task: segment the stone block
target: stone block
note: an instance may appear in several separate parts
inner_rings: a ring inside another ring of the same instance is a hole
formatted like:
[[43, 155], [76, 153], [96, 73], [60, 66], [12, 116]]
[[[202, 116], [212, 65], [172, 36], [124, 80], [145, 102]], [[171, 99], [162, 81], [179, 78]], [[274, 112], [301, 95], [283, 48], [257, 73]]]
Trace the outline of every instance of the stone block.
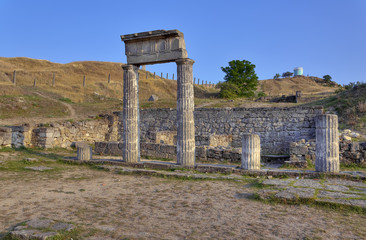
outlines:
[[160, 63], [171, 62], [176, 60], [180, 58], [187, 58], [188, 56], [185, 46], [184, 35], [177, 30], [158, 30], [154, 31], [144, 32], [139, 33], [124, 35], [121, 36], [121, 40], [125, 42], [125, 51], [127, 58], [128, 64], [142, 65]]
[[77, 159], [80, 160], [87, 161], [92, 159], [92, 149], [88, 144], [84, 143], [78, 143], [76, 144], [77, 150]]

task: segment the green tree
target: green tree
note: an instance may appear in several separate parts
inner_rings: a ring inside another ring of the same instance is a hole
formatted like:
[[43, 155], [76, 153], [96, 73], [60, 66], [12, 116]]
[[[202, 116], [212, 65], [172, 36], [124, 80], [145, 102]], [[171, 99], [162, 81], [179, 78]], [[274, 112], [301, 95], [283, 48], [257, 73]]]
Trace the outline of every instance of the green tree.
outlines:
[[276, 80], [280, 78], [282, 76], [278, 73], [277, 72], [273, 78]]
[[250, 62], [245, 60], [233, 60], [229, 62], [229, 66], [225, 67], [221, 67], [222, 71], [226, 73], [224, 78], [225, 82], [220, 83], [220, 96], [224, 98], [249, 97], [255, 96], [255, 91], [257, 88], [258, 82], [258, 78], [256, 74], [254, 69], [256, 66]]
[[329, 75], [324, 75], [323, 77], [324, 81], [329, 83], [330, 82], [331, 82], [332, 77]]
[[287, 78], [285, 77], [290, 77], [294, 74], [292, 72], [286, 71], [288, 72], [284, 72], [282, 75], [282, 77]]

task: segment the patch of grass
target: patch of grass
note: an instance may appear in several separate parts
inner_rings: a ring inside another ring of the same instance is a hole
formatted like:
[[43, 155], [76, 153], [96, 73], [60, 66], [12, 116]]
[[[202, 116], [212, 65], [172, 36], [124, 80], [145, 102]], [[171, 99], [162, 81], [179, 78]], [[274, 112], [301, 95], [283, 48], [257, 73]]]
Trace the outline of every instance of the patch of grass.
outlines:
[[14, 148], [8, 147], [2, 147], [4, 148], [0, 148], [0, 152], [13, 152], [16, 150]]
[[152, 160], [167, 161], [174, 161], [174, 159], [164, 158], [155, 157], [147, 156], [141, 156], [141, 158], [148, 159], [148, 160]]
[[60, 98], [59, 97], [59, 101], [65, 102], [68, 103], [73, 103], [71, 99], [64, 97]]
[[366, 171], [366, 166], [364, 165], [353, 163], [344, 164], [346, 163], [340, 163], [340, 169], [344, 170], [353, 171]]
[[364, 208], [357, 206], [345, 205], [337, 203], [329, 202], [322, 202], [316, 201], [316, 198], [298, 198], [298, 197], [292, 200], [279, 198], [275, 197], [274, 194], [270, 196], [266, 199], [262, 199], [257, 193], [255, 199], [268, 204], [277, 204], [298, 205], [307, 205], [311, 207], [317, 207], [323, 209], [338, 211], [340, 212], [347, 213], [351, 212], [359, 214], [366, 215], [366, 208]]

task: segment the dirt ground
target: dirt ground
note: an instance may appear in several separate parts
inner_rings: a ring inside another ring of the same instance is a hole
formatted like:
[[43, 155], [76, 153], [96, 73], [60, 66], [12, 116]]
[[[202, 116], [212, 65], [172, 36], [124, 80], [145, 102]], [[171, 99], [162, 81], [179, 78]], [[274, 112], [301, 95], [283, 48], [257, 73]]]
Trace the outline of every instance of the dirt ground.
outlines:
[[66, 166], [57, 166], [55, 171], [42, 172], [28, 171], [0, 171], [0, 232], [4, 232], [12, 226], [23, 221], [36, 218], [46, 218], [76, 223], [83, 229], [81, 238], [86, 239], [243, 239], [366, 239], [365, 215], [349, 212], [338, 211], [317, 207], [263, 203], [246, 197], [256, 190], [245, 181], [227, 181], [183, 180], [133, 175], [121, 175], [93, 169], [89, 167], [63, 164]]

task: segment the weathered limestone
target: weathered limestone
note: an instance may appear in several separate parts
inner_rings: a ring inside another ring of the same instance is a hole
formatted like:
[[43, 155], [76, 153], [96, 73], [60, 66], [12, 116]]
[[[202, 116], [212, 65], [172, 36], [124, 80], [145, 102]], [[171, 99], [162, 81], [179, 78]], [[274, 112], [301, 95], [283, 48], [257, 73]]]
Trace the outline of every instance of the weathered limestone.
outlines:
[[123, 93], [124, 91], [123, 100], [123, 146], [122, 148], [124, 161], [129, 162], [139, 162], [140, 158], [139, 153], [139, 116], [138, 93], [138, 66], [128, 65], [123, 65], [122, 67], [124, 71], [123, 84]]
[[188, 166], [195, 166], [195, 139], [194, 110], [194, 101], [193, 78], [193, 65], [194, 61], [190, 59], [186, 58], [176, 60], [177, 66], [177, 110], [177, 164]]
[[77, 158], [78, 160], [82, 160], [87, 161], [92, 159], [92, 149], [88, 144], [84, 143], [76, 143], [77, 151]]
[[12, 141], [12, 129], [7, 127], [0, 127], [0, 147], [11, 147]]
[[241, 164], [241, 168], [249, 170], [259, 170], [260, 168], [260, 139], [258, 135], [254, 134], [244, 134], [242, 137], [242, 153]]
[[316, 158], [315, 165], [316, 171], [321, 172], [331, 172], [335, 173], [339, 172], [339, 148], [338, 125], [338, 116], [330, 114], [323, 114], [315, 117], [316, 131]]
[[121, 40], [125, 42], [125, 51], [127, 58], [128, 64], [134, 64], [141, 65], [161, 63], [170, 62], [174, 61], [180, 58], [187, 58], [188, 56], [185, 46], [184, 35], [180, 31], [176, 30], [158, 30], [154, 31], [144, 32], [138, 33], [125, 35], [121, 35]]

